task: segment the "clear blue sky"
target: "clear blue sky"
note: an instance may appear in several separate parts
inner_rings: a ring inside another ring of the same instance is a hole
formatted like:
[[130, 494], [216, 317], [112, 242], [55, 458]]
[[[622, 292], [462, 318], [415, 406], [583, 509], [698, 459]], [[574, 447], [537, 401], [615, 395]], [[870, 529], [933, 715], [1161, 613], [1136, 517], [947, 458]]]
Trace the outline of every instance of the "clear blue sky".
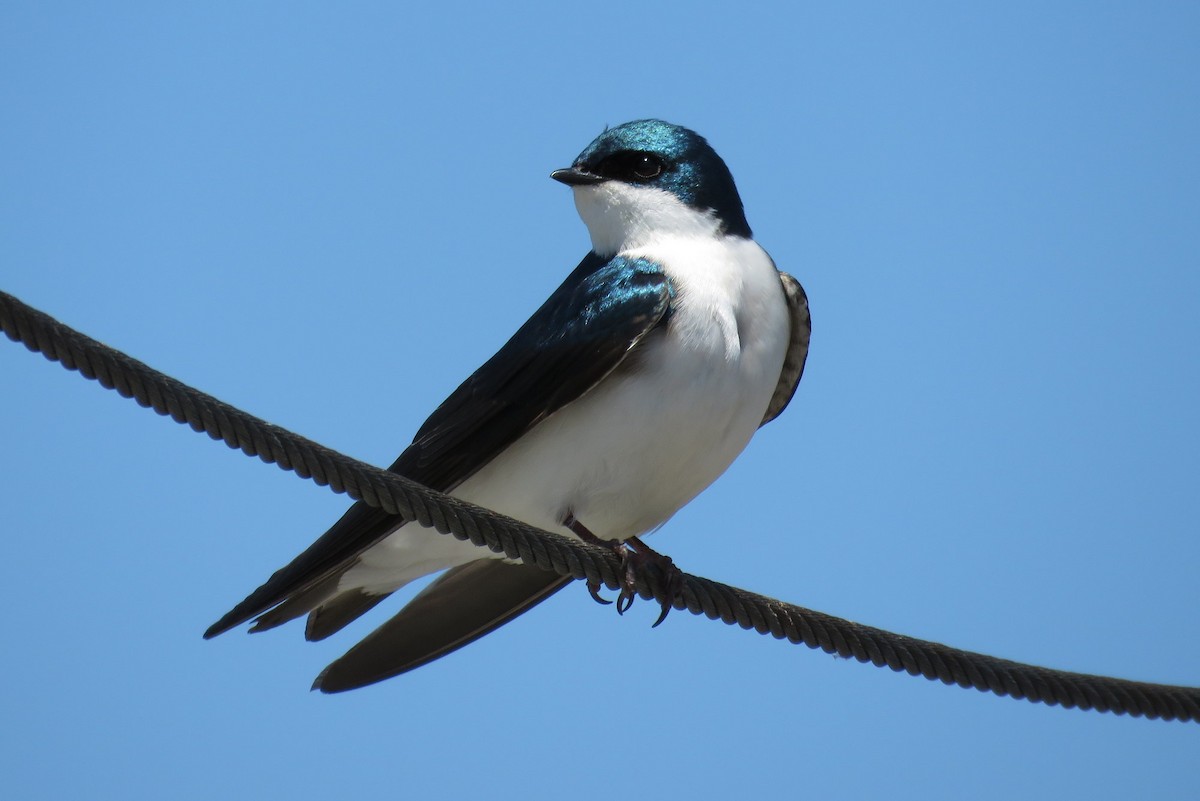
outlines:
[[[809, 370], [788, 413], [762, 431], [733, 469], [654, 539], [685, 569], [867, 623], [1027, 662], [1164, 683], [1200, 685], [1200, 316], [1200, 10], [1192, 3], [865, 4], [771, 10], [719, 4], [431, 4], [421, 11], [392, 4], [6, 4], [0, 10], [0, 287], [154, 366], [248, 410], [369, 462], [389, 464], [429, 411], [525, 319], [588, 247], [567, 190], [548, 179], [606, 125], [655, 115], [702, 131], [733, 168], [758, 240], [808, 288], [815, 327]], [[677, 613], [653, 632], [654, 608], [643, 602], [622, 619], [574, 587], [492, 637], [401, 679], [338, 697], [307, 692], [315, 673], [397, 608], [393, 601], [330, 642], [305, 644], [300, 627], [202, 641], [201, 631], [329, 525], [347, 500], [206, 440], [13, 345], [0, 343], [4, 657], [0, 672], [0, 798], [98, 798], [637, 797], [1195, 798], [1200, 728], [1035, 706], [883, 671]]]

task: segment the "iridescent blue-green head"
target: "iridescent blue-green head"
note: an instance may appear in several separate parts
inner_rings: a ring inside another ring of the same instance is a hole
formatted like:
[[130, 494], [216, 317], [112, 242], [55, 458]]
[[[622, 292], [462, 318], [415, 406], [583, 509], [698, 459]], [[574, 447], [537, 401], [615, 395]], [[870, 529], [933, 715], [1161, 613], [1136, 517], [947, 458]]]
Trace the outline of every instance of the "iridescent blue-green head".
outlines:
[[752, 236], [737, 189], [728, 167], [702, 136], [686, 128], [656, 119], [632, 121], [604, 131], [577, 157], [571, 167], [556, 171], [550, 176], [573, 188], [577, 207], [592, 236], [594, 250], [604, 255], [643, 245], [655, 237], [673, 235]]

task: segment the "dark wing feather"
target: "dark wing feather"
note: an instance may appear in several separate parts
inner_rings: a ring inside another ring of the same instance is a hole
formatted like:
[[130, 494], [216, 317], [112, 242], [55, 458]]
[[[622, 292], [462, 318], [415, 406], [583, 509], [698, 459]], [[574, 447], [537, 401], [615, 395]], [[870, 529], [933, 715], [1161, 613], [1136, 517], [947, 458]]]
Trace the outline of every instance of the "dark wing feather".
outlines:
[[472, 642], [531, 608], [569, 583], [570, 579], [532, 566], [508, 563], [492, 559], [481, 559], [449, 570], [419, 594], [396, 615], [323, 670], [312, 687], [328, 693], [350, 690], [387, 679], [424, 665]]
[[392, 593], [370, 594], [358, 588], [334, 595], [321, 602], [309, 615], [305, 629], [305, 638], [310, 641], [319, 641], [337, 632], [387, 598]]
[[[462, 383], [430, 417], [390, 470], [440, 491], [450, 491], [547, 416], [583, 394], [608, 375], [643, 338], [667, 317], [672, 295], [670, 283], [657, 264], [641, 259], [601, 258], [590, 252], [549, 299], [488, 362]], [[364, 551], [380, 541], [405, 521], [359, 502], [350, 508], [342, 518], [313, 544], [206, 631], [205, 638], [213, 637], [254, 617], [344, 571]]]
[[779, 274], [789, 313], [790, 329], [790, 339], [779, 381], [760, 426], [764, 425], [778, 417], [790, 403], [803, 373], [810, 343], [811, 322], [807, 298], [802, 285], [792, 276], [780, 270]]

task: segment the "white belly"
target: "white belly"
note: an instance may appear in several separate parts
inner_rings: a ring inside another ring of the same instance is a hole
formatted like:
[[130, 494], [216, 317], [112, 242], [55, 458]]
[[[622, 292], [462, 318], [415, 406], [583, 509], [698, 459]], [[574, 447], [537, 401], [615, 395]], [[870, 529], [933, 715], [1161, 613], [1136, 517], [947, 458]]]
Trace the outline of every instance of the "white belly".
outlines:
[[[550, 416], [454, 490], [454, 495], [545, 529], [571, 535], [561, 524], [568, 512], [599, 537], [621, 539], [653, 531], [717, 478], [741, 452], [759, 426], [780, 375], [788, 339], [787, 311], [777, 272], [767, 255], [751, 240], [683, 240], [623, 254], [649, 258], [664, 266], [679, 294], [669, 325], [647, 338], [632, 370], [618, 370], [582, 397]], [[359, 587], [371, 592], [388, 592], [422, 575], [488, 556], [488, 552], [412, 524], [402, 527], [369, 551], [341, 580], [340, 589]]]

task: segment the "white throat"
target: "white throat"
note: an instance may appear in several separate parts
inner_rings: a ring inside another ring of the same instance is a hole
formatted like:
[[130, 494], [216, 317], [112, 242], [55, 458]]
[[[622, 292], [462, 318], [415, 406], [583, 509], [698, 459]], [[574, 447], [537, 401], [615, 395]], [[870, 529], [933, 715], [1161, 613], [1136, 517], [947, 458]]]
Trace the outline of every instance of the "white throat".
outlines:
[[601, 184], [576, 186], [573, 190], [575, 203], [579, 214], [589, 230], [593, 250], [599, 255], [610, 256], [623, 251], [647, 246], [655, 238], [667, 236], [716, 238], [722, 225], [711, 211], [699, 211], [685, 204], [672, 194], [663, 190], [627, 184], [616, 181], [607, 181]]

